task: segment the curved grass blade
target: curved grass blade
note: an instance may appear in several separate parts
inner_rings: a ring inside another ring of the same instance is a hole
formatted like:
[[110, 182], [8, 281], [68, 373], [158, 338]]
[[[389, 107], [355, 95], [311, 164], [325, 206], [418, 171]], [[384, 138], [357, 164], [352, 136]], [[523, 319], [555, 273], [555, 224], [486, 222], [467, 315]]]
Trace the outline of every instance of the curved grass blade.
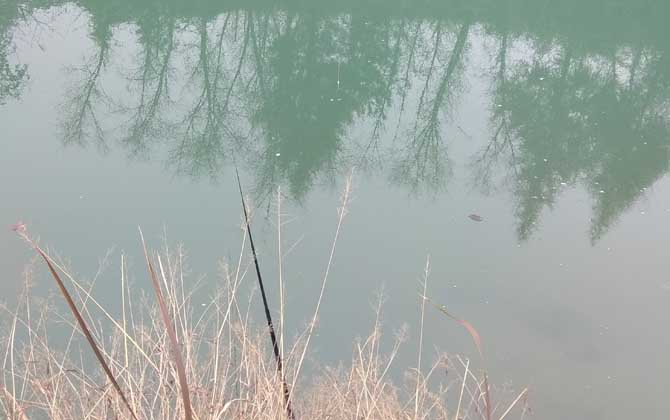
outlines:
[[56, 282], [61, 292], [85, 337], [108, 378], [124, 404], [130, 413], [134, 420], [138, 420], [129, 402], [115, 378], [112, 372], [88, 327], [86, 322], [82, 316], [54, 266], [51, 262], [50, 257], [27, 235], [25, 225], [19, 224], [12, 228], [16, 232], [33, 247], [46, 263], [52, 276]]
[[185, 414], [185, 420], [192, 420], [193, 418], [189, 392], [185, 369], [177, 339], [174, 327], [172, 324], [159, 281], [148, 253], [141, 229], [140, 230], [140, 235], [147, 264], [153, 287], [155, 291], [161, 314], [171, 344], [173, 360], [176, 366], [179, 380], [181, 394], [184, 406]]
[[[477, 330], [473, 327], [471, 323], [452, 314], [445, 307], [434, 302], [424, 295], [423, 298], [427, 300], [437, 309], [448, 317], [460, 324], [468, 331], [474, 343], [481, 358], [484, 359], [483, 348], [480, 335]], [[484, 386], [485, 390], [484, 394], [486, 414], [486, 420], [491, 420], [492, 416], [492, 407], [490, 397], [490, 389], [488, 381], [488, 376], [486, 372], [484, 372]]]

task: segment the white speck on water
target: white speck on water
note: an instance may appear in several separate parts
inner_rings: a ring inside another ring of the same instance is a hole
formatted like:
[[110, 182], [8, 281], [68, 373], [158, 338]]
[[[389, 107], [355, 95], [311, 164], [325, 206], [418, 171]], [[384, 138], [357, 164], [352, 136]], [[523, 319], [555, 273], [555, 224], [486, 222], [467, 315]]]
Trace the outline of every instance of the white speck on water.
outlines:
[[201, 303], [201, 306], [204, 307], [206, 306], [206, 303]]
[[645, 211], [641, 211], [640, 213], [641, 215], [645, 215]]
[[611, 248], [609, 247], [608, 246], [607, 251], [611, 251]]
[[599, 193], [603, 194], [606, 192], [604, 190], [600, 190]]
[[560, 185], [565, 186], [568, 184], [564, 182], [561, 182]]
[[544, 81], [545, 78], [544, 77], [540, 77], [539, 79], [540, 81]]
[[503, 105], [501, 104], [497, 104], [498, 109], [499, 108], [502, 108]]
[[275, 156], [277, 157], [281, 156], [281, 153], [276, 153]]
[[548, 159], [544, 158], [543, 160], [546, 164], [548, 161]]
[[80, 201], [82, 199], [84, 199], [84, 195], [80, 195], [79, 197]]
[[333, 102], [334, 100], [334, 98], [330, 98], [330, 102]]
[[643, 142], [644, 145], [647, 145], [647, 142]]

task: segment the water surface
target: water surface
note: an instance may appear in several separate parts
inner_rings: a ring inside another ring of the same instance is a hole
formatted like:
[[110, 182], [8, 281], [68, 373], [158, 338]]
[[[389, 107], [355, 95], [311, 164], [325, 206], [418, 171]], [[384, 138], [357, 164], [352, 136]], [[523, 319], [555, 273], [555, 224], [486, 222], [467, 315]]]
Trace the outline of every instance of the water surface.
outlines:
[[[1, 224], [23, 220], [87, 279], [95, 274], [100, 259], [114, 246], [108, 268], [95, 289], [115, 306], [119, 250], [129, 253], [138, 284], [144, 281], [136, 226], [158, 247], [163, 235], [187, 248], [194, 280], [202, 274], [215, 283], [219, 257], [236, 258], [241, 240], [240, 209], [233, 170], [237, 165], [253, 200], [261, 259], [270, 279], [276, 270], [276, 190], [281, 187], [285, 211], [284, 247], [299, 242], [285, 260], [290, 324], [300, 329], [315, 303], [335, 227], [340, 190], [353, 169], [354, 198], [339, 242], [315, 346], [317, 356], [330, 364], [349, 359], [352, 340], [372, 327], [374, 302], [381, 289], [385, 295], [384, 324], [388, 332], [409, 323], [411, 337], [400, 363], [413, 364], [417, 332], [419, 282], [427, 256], [432, 263], [428, 294], [477, 326], [483, 337], [493, 381], [529, 388], [536, 419], [665, 419], [662, 402], [669, 385], [670, 264], [670, 180], [667, 176], [670, 150], [670, 9], [664, 1], [357, 1], [210, 2], [206, 1], [6, 1], [0, 4], [0, 123], [4, 147], [0, 159]], [[432, 311], [427, 317], [427, 358], [439, 350], [476, 355], [466, 334], [457, 326]], [[14, 296], [31, 252], [7, 231], [0, 236], [3, 296]], [[38, 272], [38, 294], [48, 292], [50, 278]]]

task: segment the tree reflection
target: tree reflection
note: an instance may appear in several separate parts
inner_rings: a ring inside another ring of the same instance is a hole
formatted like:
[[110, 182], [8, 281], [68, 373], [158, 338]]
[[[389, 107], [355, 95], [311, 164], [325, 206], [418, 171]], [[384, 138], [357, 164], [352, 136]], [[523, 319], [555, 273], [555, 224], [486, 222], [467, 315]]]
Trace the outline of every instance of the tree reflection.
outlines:
[[[452, 2], [418, 8], [415, 14], [375, 13], [371, 14], [328, 11], [296, 5], [283, 11], [254, 6], [234, 10], [206, 2], [185, 6], [141, 2], [112, 8], [96, 0], [82, 2], [91, 15], [91, 37], [95, 44], [87, 61], [70, 74], [75, 80], [62, 109], [64, 142], [84, 145], [92, 141], [104, 148], [118, 143], [131, 156], [145, 156], [157, 148], [166, 152], [168, 165], [176, 174], [217, 177], [228, 164], [244, 165], [256, 174], [256, 193], [266, 196], [279, 183], [288, 185], [291, 196], [299, 202], [319, 183], [328, 181], [355, 165], [418, 194], [434, 194], [447, 186], [452, 175], [449, 124], [465, 89], [465, 75], [478, 73], [482, 59], [470, 45], [489, 45], [491, 67], [483, 70], [491, 82], [484, 106], [489, 108], [488, 139], [473, 159], [474, 179], [488, 193], [499, 186], [510, 187], [515, 200], [518, 239], [525, 240], [533, 234], [544, 210], [553, 206], [565, 188], [583, 185], [594, 199], [591, 238], [595, 242], [667, 171], [669, 133], [670, 63], [664, 26], [657, 22], [653, 28], [616, 32], [624, 23], [620, 17], [610, 16], [605, 24], [592, 28], [580, 21], [560, 19], [566, 5], [548, 1], [532, 7], [515, 0], [491, 4], [484, 1], [447, 11]], [[27, 75], [25, 67], [7, 64], [11, 48], [8, 26], [13, 18], [0, 21], [0, 100], [17, 95]], [[105, 82], [113, 72], [113, 32], [122, 26], [138, 43], [132, 65], [121, 66], [123, 91]], [[594, 22], [598, 0], [589, 0], [586, 22]], [[124, 124], [105, 129], [109, 114], [121, 118]], [[650, 12], [644, 9], [626, 9], [631, 16]]]
[[[583, 183], [595, 201], [591, 229], [591, 239], [596, 242], [627, 208], [635, 203], [654, 182], [666, 173], [668, 160], [664, 148], [668, 145], [670, 132], [667, 112], [670, 94], [664, 57], [638, 49], [615, 49], [607, 57], [578, 53], [569, 45], [556, 45], [546, 50], [537, 48], [531, 57], [515, 64], [514, 69], [506, 70], [502, 61], [494, 83], [493, 95], [495, 107], [491, 115], [492, 139], [477, 159], [478, 176], [486, 182], [491, 180], [491, 166], [502, 161], [512, 167], [518, 219], [517, 232], [521, 240], [527, 239], [538, 224], [542, 209], [553, 205], [564, 186]], [[503, 36], [498, 57], [504, 56], [505, 40]]]

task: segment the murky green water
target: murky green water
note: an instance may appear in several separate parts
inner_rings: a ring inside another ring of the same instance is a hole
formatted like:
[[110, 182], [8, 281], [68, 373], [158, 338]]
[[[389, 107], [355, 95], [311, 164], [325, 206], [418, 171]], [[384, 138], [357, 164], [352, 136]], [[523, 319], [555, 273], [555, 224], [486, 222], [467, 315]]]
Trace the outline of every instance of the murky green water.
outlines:
[[[5, 0], [0, 6], [0, 168], [0, 222], [8, 226], [21, 219], [76, 267], [82, 277], [91, 278], [109, 247], [116, 248], [95, 290], [114, 306], [120, 249], [130, 254], [138, 283], [144, 282], [136, 225], [158, 246], [164, 231], [189, 251], [193, 275], [216, 279], [218, 257], [236, 258], [240, 242], [240, 207], [233, 174], [236, 163], [254, 200], [261, 257], [270, 278], [276, 260], [275, 191], [281, 185], [285, 201], [284, 247], [299, 242], [285, 260], [290, 325], [300, 328], [314, 306], [335, 226], [339, 194], [347, 174], [354, 168], [354, 199], [338, 245], [316, 343], [317, 356], [330, 363], [348, 359], [353, 338], [366, 333], [374, 321], [371, 306], [380, 290], [385, 291], [384, 324], [390, 332], [407, 322], [411, 335], [400, 362], [413, 364], [417, 334], [418, 284], [428, 254], [431, 259], [430, 295], [476, 325], [483, 337], [493, 382], [530, 387], [535, 419], [665, 419], [664, 398], [670, 383], [670, 259], [670, 181], [667, 177], [670, 148], [670, 8], [665, 1], [438, 1], [280, 2], [81, 1], [74, 3]], [[426, 358], [438, 350], [476, 354], [460, 327], [431, 312], [427, 320]], [[30, 253], [7, 229], [0, 237], [3, 296], [15, 294]], [[46, 293], [50, 278], [40, 275], [38, 293]]]

